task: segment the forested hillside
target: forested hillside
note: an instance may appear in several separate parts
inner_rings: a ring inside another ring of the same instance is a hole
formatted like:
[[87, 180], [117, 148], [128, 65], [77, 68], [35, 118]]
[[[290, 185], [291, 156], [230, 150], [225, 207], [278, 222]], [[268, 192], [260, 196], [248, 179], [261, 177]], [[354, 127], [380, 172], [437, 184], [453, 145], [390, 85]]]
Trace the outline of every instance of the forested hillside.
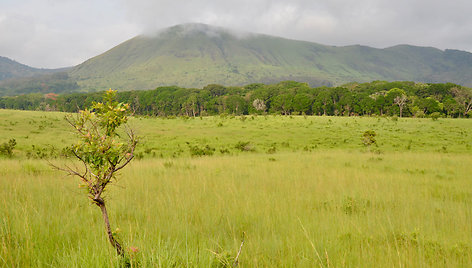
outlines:
[[78, 91], [79, 87], [77, 83], [72, 79], [68, 75], [69, 68], [53, 69], [40, 69], [31, 67], [17, 62], [5, 57], [0, 57], [0, 96], [9, 96], [32, 93], [45, 93], [49, 92], [60, 93]]
[[55, 73], [36, 76], [30, 77], [26, 77], [10, 79], [5, 80], [0, 82], [0, 96], [8, 96], [32, 93], [69, 93], [79, 91], [79, 87], [76, 81], [72, 80], [69, 76], [67, 72], [55, 72]]

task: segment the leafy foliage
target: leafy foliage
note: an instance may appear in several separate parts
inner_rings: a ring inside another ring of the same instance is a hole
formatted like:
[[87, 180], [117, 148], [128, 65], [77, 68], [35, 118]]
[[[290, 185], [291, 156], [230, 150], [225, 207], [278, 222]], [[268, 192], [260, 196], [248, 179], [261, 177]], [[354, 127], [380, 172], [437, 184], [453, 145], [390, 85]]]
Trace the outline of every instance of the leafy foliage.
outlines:
[[15, 139], [13, 138], [8, 141], [9, 142], [5, 142], [1, 144], [0, 145], [0, 155], [3, 155], [8, 157], [12, 157], [13, 155], [13, 150], [17, 144]]
[[76, 117], [70, 116], [65, 119], [76, 129], [79, 139], [78, 143], [72, 146], [71, 151], [74, 156], [84, 165], [86, 171], [82, 171], [76, 168], [57, 168], [67, 172], [71, 175], [77, 176], [81, 179], [83, 187], [87, 189], [88, 196], [94, 204], [100, 207], [104, 219], [109, 241], [116, 250], [118, 255], [124, 256], [124, 251], [120, 243], [115, 235], [111, 230], [104, 199], [102, 195], [105, 191], [106, 187], [115, 177], [117, 172], [127, 165], [134, 158], [134, 151], [137, 144], [137, 139], [131, 129], [127, 130], [128, 141], [123, 141], [117, 132], [117, 128], [128, 121], [129, 105], [117, 102], [116, 99], [116, 92], [110, 89], [105, 94], [103, 103], [99, 102], [94, 102], [91, 108], [79, 112]]
[[[268, 112], [273, 114], [294, 115], [320, 115], [339, 116], [368, 115], [411, 117], [424, 117], [436, 112], [445, 117], [470, 117], [472, 109], [472, 89], [451, 83], [439, 84], [429, 84], [409, 82], [393, 82], [377, 81], [362, 84], [354, 83], [332, 88], [325, 87], [311, 88], [308, 84], [292, 81], [286, 81], [275, 84], [266, 85], [260, 84], [252, 84], [242, 87], [228, 87], [213, 84], [200, 89], [187, 89], [174, 86], [170, 87], [160, 87], [154, 90], [142, 91], [128, 91], [115, 93], [118, 101], [129, 103], [128, 109], [137, 115], [170, 116], [181, 116], [192, 117], [214, 115], [237, 115], [258, 114]], [[33, 94], [0, 98], [0, 108], [73, 112], [96, 104], [101, 98], [102, 92], [79, 94], [49, 95]], [[105, 107], [96, 106], [97, 111]]]
[[[125, 143], [119, 140], [119, 136], [116, 131], [119, 126], [127, 122], [127, 114], [129, 110], [129, 104], [115, 102], [116, 92], [110, 90], [105, 93], [105, 103], [98, 102], [94, 102], [91, 109], [87, 109], [79, 112], [79, 115], [75, 118], [68, 118], [69, 122], [73, 125], [79, 134], [80, 141], [72, 147], [74, 154], [80, 159], [90, 166], [92, 171], [99, 177], [112, 167], [116, 167], [120, 163], [127, 160], [131, 157], [132, 150], [136, 144], [136, 140], [129, 143]], [[105, 180], [112, 179], [111, 177]]]
[[375, 131], [372, 130], [368, 130], [364, 132], [362, 136], [362, 141], [365, 146], [369, 147], [376, 144], [376, 140], [375, 138], [376, 134]]
[[234, 148], [239, 150], [243, 152], [246, 151], [255, 151], [255, 149], [252, 144], [248, 141], [239, 141], [234, 147]]
[[215, 148], [208, 145], [203, 146], [201, 147], [197, 145], [192, 145], [188, 144], [191, 157], [192, 156], [202, 156], [209, 155], [207, 156], [213, 155], [216, 149]]

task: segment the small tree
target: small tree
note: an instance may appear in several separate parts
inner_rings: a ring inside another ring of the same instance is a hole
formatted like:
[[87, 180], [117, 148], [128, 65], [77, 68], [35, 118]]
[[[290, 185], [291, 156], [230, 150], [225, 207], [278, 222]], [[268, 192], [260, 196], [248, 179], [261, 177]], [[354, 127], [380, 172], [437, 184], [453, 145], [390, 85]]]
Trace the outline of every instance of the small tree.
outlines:
[[114, 236], [111, 230], [109, 219], [103, 195], [107, 186], [116, 176], [117, 172], [123, 168], [133, 159], [135, 148], [137, 144], [137, 139], [132, 129], [126, 128], [126, 133], [127, 139], [123, 139], [117, 132], [118, 127], [127, 122], [128, 118], [129, 105], [115, 101], [116, 96], [116, 92], [109, 89], [104, 96], [104, 103], [93, 103], [91, 109], [87, 109], [79, 112], [78, 116], [67, 116], [65, 120], [76, 130], [79, 140], [77, 144], [73, 145], [70, 151], [77, 160], [83, 164], [84, 168], [71, 167], [67, 166], [65, 168], [57, 167], [56, 168], [64, 171], [71, 175], [79, 177], [87, 190], [88, 196], [94, 204], [100, 207], [109, 241], [116, 251], [118, 255], [123, 256], [124, 254], [123, 248]]
[[408, 99], [406, 95], [402, 94], [403, 95], [397, 96], [394, 99], [394, 104], [398, 105], [399, 107], [400, 117], [402, 117], [402, 114], [403, 108], [407, 102]]

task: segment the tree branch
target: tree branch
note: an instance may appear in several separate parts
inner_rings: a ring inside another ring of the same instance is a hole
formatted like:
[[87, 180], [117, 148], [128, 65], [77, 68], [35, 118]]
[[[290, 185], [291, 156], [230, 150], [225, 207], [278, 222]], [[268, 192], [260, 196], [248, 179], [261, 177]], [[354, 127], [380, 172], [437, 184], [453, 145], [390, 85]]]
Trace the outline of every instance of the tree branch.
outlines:
[[114, 169], [114, 172], [118, 171], [126, 166], [134, 157], [134, 151], [136, 147], [138, 141], [137, 140], [133, 130], [131, 129], [129, 129], [127, 133], [128, 136], [131, 142], [130, 145], [129, 150], [129, 154], [131, 154], [127, 157], [125, 162], [121, 165]]
[[66, 165], [64, 166], [67, 168], [62, 168], [55, 165], [49, 162], [49, 165], [56, 169], [60, 171], [63, 171], [67, 173], [71, 176], [76, 176], [78, 177], [84, 182], [89, 186], [87, 187], [92, 187], [92, 185], [91, 181], [87, 179], [87, 169], [83, 175], [81, 174], [77, 171], [73, 169]]

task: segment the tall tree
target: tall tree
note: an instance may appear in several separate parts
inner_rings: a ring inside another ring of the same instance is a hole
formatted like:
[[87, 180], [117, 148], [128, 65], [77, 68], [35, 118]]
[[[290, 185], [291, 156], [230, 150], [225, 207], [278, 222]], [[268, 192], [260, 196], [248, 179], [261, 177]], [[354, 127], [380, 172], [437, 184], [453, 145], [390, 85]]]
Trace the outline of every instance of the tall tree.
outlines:
[[403, 95], [397, 96], [394, 99], [394, 104], [398, 105], [399, 107], [399, 114], [401, 118], [402, 116], [403, 108], [406, 104], [408, 99], [407, 96], [402, 94]]
[[454, 98], [462, 107], [462, 111], [464, 116], [468, 115], [468, 114], [472, 109], [472, 89], [468, 88], [462, 88], [456, 87], [451, 89], [451, 91], [453, 94]]

